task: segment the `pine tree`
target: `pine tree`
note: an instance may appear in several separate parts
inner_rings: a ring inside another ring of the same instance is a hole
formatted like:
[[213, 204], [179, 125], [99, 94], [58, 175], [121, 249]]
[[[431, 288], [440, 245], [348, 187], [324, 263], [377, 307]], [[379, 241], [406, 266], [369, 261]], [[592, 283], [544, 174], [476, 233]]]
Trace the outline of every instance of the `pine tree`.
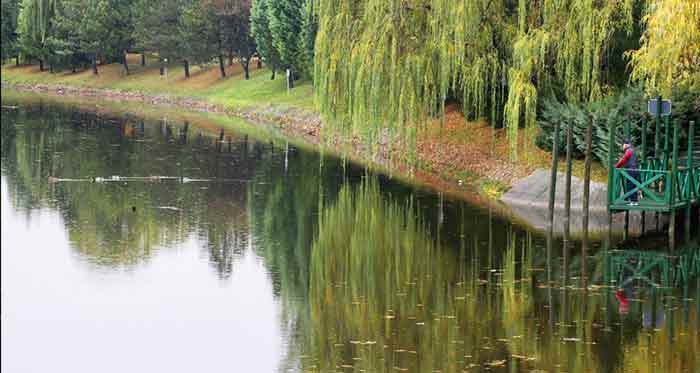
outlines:
[[251, 32], [256, 44], [258, 53], [272, 70], [272, 79], [274, 79], [276, 70], [281, 69], [282, 67], [280, 58], [276, 48], [274, 47], [272, 35], [270, 29], [268, 13], [269, 11], [269, 0], [254, 0], [252, 4], [250, 22], [251, 28]]
[[19, 11], [19, 0], [2, 0], [0, 3], [0, 29], [1, 33], [0, 52], [3, 63], [7, 58], [14, 57], [16, 58], [16, 63], [19, 64], [19, 49], [17, 43], [17, 23]]

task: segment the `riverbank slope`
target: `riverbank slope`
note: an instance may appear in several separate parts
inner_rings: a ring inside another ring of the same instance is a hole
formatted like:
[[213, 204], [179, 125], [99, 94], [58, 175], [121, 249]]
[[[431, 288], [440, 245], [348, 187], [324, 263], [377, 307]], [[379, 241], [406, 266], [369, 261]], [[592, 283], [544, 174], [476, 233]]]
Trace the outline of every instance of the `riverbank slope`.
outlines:
[[[269, 69], [253, 69], [249, 80], [243, 79], [241, 67], [235, 64], [227, 67], [227, 78], [221, 78], [217, 67], [193, 68], [190, 79], [185, 78], [181, 67], [171, 67], [165, 77], [160, 76], [156, 62], [142, 66], [136, 64], [136, 56], [132, 56], [130, 75], [125, 75], [121, 64], [101, 65], [97, 76], [90, 71], [49, 73], [40, 72], [38, 66], [2, 67], [2, 87], [65, 96], [88, 97], [104, 100], [125, 101], [229, 115], [276, 126], [286, 135], [335, 152], [345, 152], [350, 158], [363, 163], [378, 166], [405, 177], [413, 176], [420, 182], [441, 191], [456, 192], [474, 190], [489, 199], [497, 199], [504, 192], [539, 168], [547, 168], [551, 165], [549, 155], [532, 144], [527, 154], [517, 161], [509, 160], [507, 136], [502, 129], [494, 129], [482, 121], [466, 122], [456, 106], [448, 107], [444, 124], [437, 120], [430, 123], [418, 143], [416, 151], [416, 169], [410, 170], [386, 154], [371, 156], [366, 146], [354, 138], [325, 138], [321, 136], [322, 119], [314, 104], [311, 83], [302, 81], [288, 93], [283, 78], [272, 79]], [[605, 181], [605, 170], [599, 165], [594, 165], [594, 180]], [[582, 175], [583, 162], [577, 159], [574, 163], [574, 175]]]

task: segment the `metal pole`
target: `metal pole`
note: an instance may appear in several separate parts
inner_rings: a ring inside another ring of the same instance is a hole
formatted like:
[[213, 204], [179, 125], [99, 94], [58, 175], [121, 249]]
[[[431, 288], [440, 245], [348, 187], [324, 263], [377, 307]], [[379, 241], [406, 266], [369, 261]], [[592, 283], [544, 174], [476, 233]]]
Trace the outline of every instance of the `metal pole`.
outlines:
[[566, 152], [566, 168], [565, 191], [565, 205], [564, 228], [564, 250], [567, 250], [570, 236], [570, 224], [571, 202], [571, 185], [572, 163], [572, 153], [573, 123], [571, 120], [567, 125]]
[[671, 175], [668, 183], [670, 188], [669, 197], [670, 214], [669, 233], [669, 243], [671, 250], [675, 250], [675, 221], [676, 216], [674, 207], [675, 203], [676, 176], [678, 171], [678, 123], [676, 122], [674, 126], [673, 135], [673, 147]]
[[[693, 176], [692, 172], [693, 162], [693, 152], [694, 130], [694, 121], [690, 121], [689, 125], [688, 138], [688, 154], [687, 165], [686, 165], [688, 174], [687, 177], [687, 183], [686, 187], [689, 189], [690, 195], [691, 200], [698, 198], [694, 195], [695, 188]], [[686, 242], [689, 242], [691, 238], [690, 236], [692, 205], [689, 200], [686, 208], [685, 225], [685, 232]]]
[[665, 158], [664, 166], [668, 168], [669, 156], [669, 148], [670, 134], [670, 130], [669, 117], [665, 115], [664, 120], [665, 129], [664, 148], [664, 160]]
[[613, 154], [615, 145], [615, 135], [616, 127], [615, 123], [611, 123], [609, 127], [608, 152], [608, 191], [607, 195], [608, 201], [608, 234], [607, 238], [608, 242], [608, 246], [611, 247], [612, 243], [612, 230], [613, 214], [611, 209], [612, 203], [615, 197], [613, 193], [614, 193], [614, 168], [613, 161], [614, 157]]
[[[644, 118], [642, 123], [641, 144], [641, 165], [642, 170], [648, 169], [647, 160], [647, 122]], [[646, 214], [644, 210], [641, 213], [641, 234], [644, 234], [645, 232]], [[643, 183], [644, 179], [645, 180], [643, 176], [645, 171], [640, 171], [640, 175]]]
[[[657, 109], [657, 112], [655, 118], [655, 135], [654, 144], [655, 148], [654, 156], [658, 162], [662, 162], [663, 157], [660, 156], [661, 148], [660, 150], [661, 142], [661, 131], [660, 127], [661, 123], [660, 118], [660, 110]], [[655, 212], [655, 218], [656, 232], [660, 232], [660, 225], [659, 212]], [[661, 96], [657, 96], [657, 102], [661, 103]]]
[[[629, 238], [629, 226], [630, 212], [629, 210], [625, 210], [625, 215], [624, 228], [623, 235], [624, 235], [623, 239], [626, 240]], [[626, 139], [632, 143], [631, 135], [630, 122], [628, 117], [626, 123], [625, 121], [624, 130], [624, 138]], [[627, 192], [626, 189], [625, 192]]]
[[589, 117], [586, 135], [586, 147], [584, 171], [583, 202], [583, 229], [582, 252], [582, 275], [583, 287], [586, 288], [586, 278], [587, 274], [586, 269], [586, 265], [588, 246], [588, 234], [589, 212], [590, 180], [592, 153], [592, 136], [593, 118]]
[[553, 137], [552, 158], [552, 166], [551, 170], [549, 198], [548, 213], [548, 231], [550, 235], [553, 234], [554, 207], [555, 203], [556, 193], [556, 185], [558, 158], [559, 126], [560, 128], [558, 121], [555, 125]]

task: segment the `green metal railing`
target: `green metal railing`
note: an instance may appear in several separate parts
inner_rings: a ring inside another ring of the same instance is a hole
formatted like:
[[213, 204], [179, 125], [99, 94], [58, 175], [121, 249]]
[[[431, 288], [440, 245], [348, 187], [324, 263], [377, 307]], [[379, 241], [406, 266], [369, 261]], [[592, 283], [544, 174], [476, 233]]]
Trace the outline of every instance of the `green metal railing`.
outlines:
[[[609, 174], [608, 204], [610, 210], [647, 210], [661, 212], [666, 212], [691, 205], [700, 202], [700, 164], [693, 163], [693, 150], [695, 146], [694, 123], [690, 121], [688, 131], [688, 155], [684, 164], [680, 164], [678, 151], [679, 125], [673, 126], [673, 133], [672, 152], [668, 147], [670, 127], [667, 120], [667, 125], [665, 129], [664, 150], [660, 152], [660, 144], [656, 144], [655, 157], [646, 157], [646, 142], [643, 143], [639, 170], [623, 169], [615, 169], [613, 163], [613, 151], [609, 152], [608, 160], [610, 169]], [[610, 129], [609, 143], [614, 145], [616, 133], [614, 124]], [[636, 194], [640, 196], [639, 204], [629, 204], [630, 198]], [[661, 131], [656, 127], [657, 142]], [[638, 177], [632, 177], [633, 173], [637, 173]], [[627, 189], [627, 184], [633, 186]]]
[[[670, 183], [672, 171], [649, 169], [636, 170], [639, 176], [635, 179], [630, 173], [634, 170], [624, 169], [613, 169], [612, 197], [611, 207], [626, 205], [633, 194], [640, 194], [640, 206], [653, 210], [662, 211], [698, 202], [700, 198], [700, 165], [676, 171], [674, 181]], [[625, 188], [628, 181], [635, 186], [629, 189]]]

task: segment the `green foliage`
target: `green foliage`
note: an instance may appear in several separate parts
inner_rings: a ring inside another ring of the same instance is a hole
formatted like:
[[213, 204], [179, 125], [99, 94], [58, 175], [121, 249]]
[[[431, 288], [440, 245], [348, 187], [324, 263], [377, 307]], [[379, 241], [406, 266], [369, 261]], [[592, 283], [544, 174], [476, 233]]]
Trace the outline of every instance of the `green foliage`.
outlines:
[[184, 2], [178, 25], [181, 44], [180, 55], [191, 63], [200, 64], [207, 63], [211, 61], [213, 57], [219, 54], [219, 20], [214, 7], [207, 3], [196, 0]]
[[251, 0], [223, 0], [217, 2], [216, 9], [219, 18], [220, 36], [222, 43], [222, 48], [228, 51], [230, 57], [237, 57], [244, 70], [245, 80], [249, 79], [249, 64], [253, 56], [257, 53], [256, 42], [251, 33]]
[[137, 4], [137, 16], [134, 23], [134, 37], [137, 47], [141, 49], [156, 52], [161, 59], [177, 60], [182, 58], [185, 53], [183, 53], [180, 29], [181, 21], [180, 16], [185, 0], [172, 0], [158, 1], [140, 0]]
[[47, 37], [49, 36], [55, 13], [56, 0], [22, 0], [18, 16], [17, 27], [17, 32], [19, 35], [19, 44], [20, 48], [24, 54], [44, 60], [50, 56], [50, 50], [46, 48]]
[[270, 0], [253, 0], [251, 11], [250, 25], [251, 29], [251, 33], [257, 46], [257, 50], [259, 54], [264, 60], [273, 70], [282, 68], [281, 60], [277, 51], [273, 44], [273, 39], [270, 29], [268, 13], [269, 9], [268, 4]]
[[0, 3], [0, 54], [3, 62], [10, 57], [16, 56], [19, 52], [17, 42], [17, 24], [19, 12], [19, 0], [2, 0]]
[[291, 69], [297, 74], [305, 74], [310, 75], [312, 71], [314, 43], [317, 25], [314, 14], [312, 0], [255, 0], [251, 12], [251, 30], [258, 43], [262, 45], [261, 54], [264, 58], [269, 60], [274, 68]]
[[[579, 157], [583, 155], [585, 150], [585, 133], [589, 118], [593, 118], [593, 156], [607, 166], [609, 129], [612, 124], [616, 124], [617, 136], [617, 147], [620, 148], [624, 135], [625, 125], [629, 124], [630, 130], [630, 139], [638, 152], [641, 152], [643, 122], [647, 121], [647, 156], [653, 156], [654, 142], [655, 120], [647, 114], [647, 98], [643, 89], [638, 86], [632, 86], [616, 95], [612, 95], [599, 100], [588, 103], [565, 103], [553, 98], [544, 101], [542, 112], [538, 122], [541, 132], [536, 141], [538, 146], [551, 151], [554, 123], [560, 123], [559, 153], [565, 155], [566, 133], [566, 125], [573, 123], [573, 139], [575, 156]], [[673, 103], [673, 110], [670, 123], [679, 123], [684, 126], [691, 120], [700, 123], [700, 98], [690, 90], [677, 90], [672, 97]]]
[[623, 39], [631, 36], [635, 1], [546, 0], [542, 1], [472, 0], [455, 1], [449, 0], [367, 0], [351, 3], [320, 0], [318, 4], [319, 30], [316, 46], [316, 83], [321, 112], [334, 129], [364, 135], [369, 142], [386, 129], [410, 150], [420, 126], [437, 113], [451, 91], [460, 92], [464, 110], [468, 117], [488, 117], [495, 125], [502, 121], [508, 126], [513, 158], [518, 156], [518, 128], [524, 126], [529, 136], [535, 127], [539, 97], [560, 86], [567, 101], [578, 102], [599, 98], [606, 82], [603, 73], [615, 63], [605, 63], [606, 59], [621, 60], [622, 56], [606, 56], [614, 34]]
[[48, 45], [55, 56], [51, 60], [52, 65], [73, 65], [86, 57], [95, 59], [100, 58], [104, 61], [115, 60], [122, 62], [124, 53], [132, 44], [131, 30], [133, 26], [132, 19], [132, 11], [133, 1], [107, 0], [62, 0], [57, 5], [54, 26], [51, 34], [48, 38]]

